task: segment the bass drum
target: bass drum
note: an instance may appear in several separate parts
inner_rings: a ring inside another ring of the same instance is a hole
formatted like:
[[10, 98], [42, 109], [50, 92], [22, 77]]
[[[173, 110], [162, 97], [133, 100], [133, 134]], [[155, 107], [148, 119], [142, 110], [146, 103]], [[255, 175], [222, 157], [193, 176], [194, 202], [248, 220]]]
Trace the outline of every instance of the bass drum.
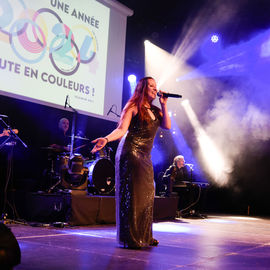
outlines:
[[87, 164], [87, 166], [89, 170], [89, 178], [90, 188], [94, 188], [97, 192], [99, 194], [110, 194], [114, 192], [115, 186], [115, 169], [113, 163], [108, 159], [99, 159], [94, 161]]

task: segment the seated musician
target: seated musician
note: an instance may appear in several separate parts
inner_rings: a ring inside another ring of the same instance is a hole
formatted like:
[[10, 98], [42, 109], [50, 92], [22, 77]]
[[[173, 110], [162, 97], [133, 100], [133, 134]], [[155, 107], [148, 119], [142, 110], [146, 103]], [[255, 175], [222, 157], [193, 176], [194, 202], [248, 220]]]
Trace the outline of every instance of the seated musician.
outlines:
[[172, 192], [173, 188], [173, 186], [175, 186], [183, 184], [183, 181], [191, 181], [189, 172], [186, 165], [185, 166], [185, 161], [184, 156], [180, 155], [177, 155], [174, 159], [172, 164], [165, 172], [164, 177], [163, 175], [164, 183], [167, 185], [166, 196], [170, 196]]
[[60, 152], [67, 152], [71, 149], [69, 147], [70, 139], [67, 135], [67, 133], [69, 129], [69, 120], [66, 118], [61, 118], [59, 121], [58, 125], [58, 129], [54, 135], [53, 133], [53, 140], [52, 138], [53, 144], [52, 144], [49, 146]]
[[63, 167], [67, 167], [68, 162], [70, 158], [65, 154], [70, 151], [69, 143], [71, 138], [67, 135], [69, 128], [69, 120], [66, 118], [61, 118], [58, 123], [58, 127], [54, 128], [50, 133], [49, 143], [50, 141], [49, 147], [45, 147], [47, 155], [45, 161], [45, 155], [43, 160], [44, 164], [42, 173], [42, 177], [40, 178], [39, 185], [40, 190], [47, 190], [51, 188], [57, 181]]
[[166, 196], [171, 196], [172, 191], [178, 194], [179, 198], [178, 203], [178, 211], [182, 212], [185, 208], [190, 210], [190, 205], [194, 209], [193, 205], [196, 201], [198, 194], [198, 189], [196, 185], [192, 183], [192, 172], [189, 166], [185, 165], [185, 160], [183, 155], [177, 155], [174, 159], [172, 164], [165, 172], [163, 179], [165, 184], [167, 185]]

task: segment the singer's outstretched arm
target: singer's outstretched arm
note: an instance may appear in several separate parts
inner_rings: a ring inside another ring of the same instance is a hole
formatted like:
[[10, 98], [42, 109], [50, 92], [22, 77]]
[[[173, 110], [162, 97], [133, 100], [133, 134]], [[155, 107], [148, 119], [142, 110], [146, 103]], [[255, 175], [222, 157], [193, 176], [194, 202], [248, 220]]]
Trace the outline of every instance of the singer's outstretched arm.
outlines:
[[96, 144], [92, 150], [91, 152], [94, 153], [97, 151], [101, 150], [109, 141], [114, 141], [119, 139], [123, 137], [127, 131], [131, 120], [133, 115], [137, 114], [138, 110], [136, 106], [132, 106], [134, 107], [131, 107], [127, 110], [124, 109], [121, 115], [120, 121], [118, 127], [111, 132], [110, 134], [103, 138], [103, 137], [98, 138], [92, 141], [92, 143], [96, 143]]
[[[96, 139], [91, 142], [96, 144], [95, 145], [91, 152], [94, 153], [102, 149], [108, 142], [117, 140], [123, 137], [127, 131], [131, 121], [132, 117], [138, 113], [138, 106], [137, 106], [129, 101], [128, 102], [122, 112], [119, 124], [117, 128], [113, 130], [110, 134], [105, 137], [101, 137]], [[171, 129], [171, 122], [170, 118], [168, 114], [167, 105], [167, 98], [162, 95], [158, 98], [161, 106], [161, 111], [160, 113], [162, 118], [161, 123], [161, 127], [165, 129]], [[157, 91], [156, 84], [151, 81], [148, 85], [148, 90], [150, 94], [147, 94], [145, 103], [149, 106], [152, 101], [156, 96]]]

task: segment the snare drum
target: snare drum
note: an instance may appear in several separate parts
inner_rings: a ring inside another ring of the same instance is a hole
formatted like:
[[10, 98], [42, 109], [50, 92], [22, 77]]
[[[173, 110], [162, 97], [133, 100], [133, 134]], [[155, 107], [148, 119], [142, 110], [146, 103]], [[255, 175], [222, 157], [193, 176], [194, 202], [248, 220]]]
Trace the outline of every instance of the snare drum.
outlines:
[[89, 179], [90, 187], [94, 187], [100, 195], [101, 194], [110, 194], [113, 190], [114, 192], [115, 184], [115, 169], [113, 163], [108, 159], [103, 158], [88, 163], [87, 166], [89, 170]]

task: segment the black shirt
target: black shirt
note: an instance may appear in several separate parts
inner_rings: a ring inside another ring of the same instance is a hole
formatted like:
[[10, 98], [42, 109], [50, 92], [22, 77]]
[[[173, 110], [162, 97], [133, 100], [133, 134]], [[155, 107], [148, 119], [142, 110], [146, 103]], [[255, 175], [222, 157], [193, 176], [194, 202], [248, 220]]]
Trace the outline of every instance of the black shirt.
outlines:
[[176, 185], [184, 181], [190, 181], [190, 176], [188, 171], [187, 166], [185, 166], [180, 168], [176, 167], [178, 166], [172, 165], [166, 170], [165, 175], [166, 177], [170, 177], [170, 178], [173, 182], [174, 185]]

